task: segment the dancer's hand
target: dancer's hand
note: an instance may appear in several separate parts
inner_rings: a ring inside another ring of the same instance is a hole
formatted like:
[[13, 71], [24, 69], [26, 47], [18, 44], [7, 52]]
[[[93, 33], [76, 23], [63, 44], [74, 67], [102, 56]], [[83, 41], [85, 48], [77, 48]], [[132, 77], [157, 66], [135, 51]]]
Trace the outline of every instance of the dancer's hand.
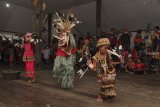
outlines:
[[22, 41], [24, 41], [24, 37], [21, 37]]
[[89, 60], [87, 61], [87, 65], [89, 65], [93, 63], [91, 62], [93, 61]]
[[93, 69], [94, 65], [93, 65], [91, 60], [89, 60], [88, 59], [87, 64], [90, 68], [91, 69]]

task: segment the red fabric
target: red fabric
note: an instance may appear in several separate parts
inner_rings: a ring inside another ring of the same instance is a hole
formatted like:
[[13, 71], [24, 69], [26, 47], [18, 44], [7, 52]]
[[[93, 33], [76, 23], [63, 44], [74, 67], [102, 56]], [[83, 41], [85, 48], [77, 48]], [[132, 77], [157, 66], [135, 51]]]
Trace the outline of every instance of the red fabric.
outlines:
[[142, 42], [143, 42], [143, 38], [140, 38], [139, 41]]
[[115, 45], [116, 43], [116, 38], [112, 35], [109, 39], [109, 40], [111, 44], [111, 45]]
[[77, 52], [78, 50], [79, 49], [75, 48], [73, 50], [72, 48], [71, 54], [73, 54]]
[[160, 32], [157, 32], [157, 33], [159, 36], [160, 39]]
[[9, 56], [9, 62], [12, 63], [13, 61], [13, 56]]
[[133, 69], [135, 69], [135, 63], [133, 62], [127, 62], [127, 64], [128, 68]]
[[118, 40], [118, 45], [122, 45], [122, 38], [121, 36]]
[[123, 51], [122, 54], [123, 57], [127, 57], [129, 53], [128, 51]]
[[[56, 53], [56, 56], [63, 56], [64, 57], [68, 56], [68, 54], [60, 49], [58, 49]], [[78, 49], [76, 48], [75, 48], [71, 50], [71, 54], [72, 54], [76, 53]]]
[[28, 58], [33, 58], [34, 56], [33, 48], [31, 44], [32, 43], [27, 43], [25, 44], [24, 45], [24, 51], [23, 58], [30, 57]]
[[84, 39], [85, 40], [90, 40], [90, 37], [89, 36], [85, 36]]
[[131, 54], [132, 54], [133, 59], [136, 59], [138, 56], [138, 52], [136, 50], [132, 50]]
[[[24, 57], [26, 61], [25, 62], [26, 76], [27, 77], [34, 77], [35, 75], [35, 69], [34, 56], [33, 48], [31, 44], [32, 43], [28, 43], [24, 44], [24, 50], [23, 59]], [[27, 57], [32, 59], [28, 61], [26, 59], [28, 58]]]
[[26, 73], [26, 77], [34, 77], [35, 75], [35, 66], [34, 61], [26, 61], [25, 63]]
[[136, 63], [135, 66], [136, 69], [140, 69], [143, 70], [145, 66], [144, 65], [143, 63]]
[[143, 39], [141, 38], [134, 38], [134, 42], [143, 42]]

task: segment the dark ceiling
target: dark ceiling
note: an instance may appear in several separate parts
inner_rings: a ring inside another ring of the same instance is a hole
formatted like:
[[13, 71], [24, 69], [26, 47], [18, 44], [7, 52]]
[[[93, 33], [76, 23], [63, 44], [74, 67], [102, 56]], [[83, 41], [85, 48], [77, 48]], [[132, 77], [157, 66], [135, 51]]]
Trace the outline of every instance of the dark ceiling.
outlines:
[[[94, 1], [96, 0], [45, 0], [46, 2], [48, 13], [54, 13], [56, 11], [65, 9], [78, 6], [89, 3]], [[6, 2], [15, 4], [23, 7], [32, 9], [32, 5], [31, 0], [2, 0]]]

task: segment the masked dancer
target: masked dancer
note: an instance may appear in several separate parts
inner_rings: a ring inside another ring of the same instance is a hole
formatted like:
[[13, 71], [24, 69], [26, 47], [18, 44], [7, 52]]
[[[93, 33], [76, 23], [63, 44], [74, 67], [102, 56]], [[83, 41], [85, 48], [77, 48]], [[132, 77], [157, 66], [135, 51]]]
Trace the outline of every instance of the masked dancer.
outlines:
[[75, 40], [73, 34], [71, 33], [71, 29], [76, 26], [79, 22], [70, 11], [69, 14], [65, 17], [63, 13], [63, 15], [59, 13], [55, 14], [57, 15], [57, 19], [54, 20], [54, 25], [56, 32], [57, 33], [53, 36], [58, 39], [58, 49], [56, 53], [56, 58], [55, 58], [53, 70], [54, 76], [55, 77], [57, 78], [59, 83], [62, 89], [63, 88], [68, 89], [73, 88], [74, 74], [75, 73], [74, 66], [76, 61], [75, 56], [75, 54], [77, 51]]

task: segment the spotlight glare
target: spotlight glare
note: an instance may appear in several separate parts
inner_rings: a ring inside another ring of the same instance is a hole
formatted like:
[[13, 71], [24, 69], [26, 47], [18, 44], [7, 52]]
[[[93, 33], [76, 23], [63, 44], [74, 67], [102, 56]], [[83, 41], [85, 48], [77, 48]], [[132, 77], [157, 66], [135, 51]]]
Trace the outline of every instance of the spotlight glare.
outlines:
[[10, 6], [10, 4], [8, 3], [6, 3], [6, 7], [9, 8]]

